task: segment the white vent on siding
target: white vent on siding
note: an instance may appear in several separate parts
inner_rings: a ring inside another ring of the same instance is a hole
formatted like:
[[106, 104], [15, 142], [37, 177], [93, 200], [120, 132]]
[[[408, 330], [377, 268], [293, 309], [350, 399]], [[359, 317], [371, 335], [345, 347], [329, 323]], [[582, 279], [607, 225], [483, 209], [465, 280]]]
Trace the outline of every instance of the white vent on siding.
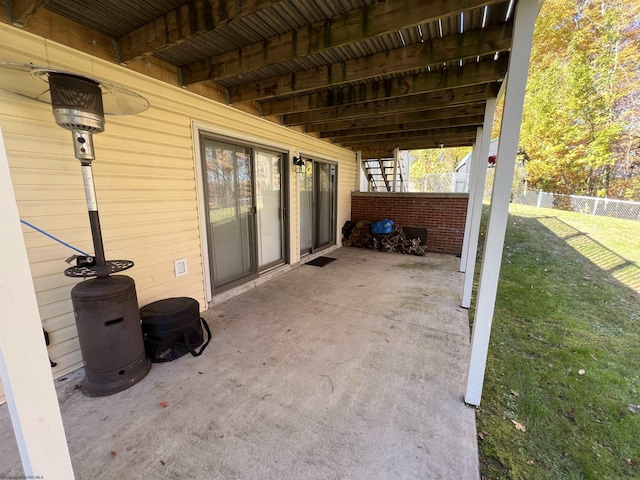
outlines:
[[174, 268], [175, 276], [178, 277], [185, 275], [188, 273], [187, 266], [187, 260], [185, 259], [182, 259], [174, 261]]

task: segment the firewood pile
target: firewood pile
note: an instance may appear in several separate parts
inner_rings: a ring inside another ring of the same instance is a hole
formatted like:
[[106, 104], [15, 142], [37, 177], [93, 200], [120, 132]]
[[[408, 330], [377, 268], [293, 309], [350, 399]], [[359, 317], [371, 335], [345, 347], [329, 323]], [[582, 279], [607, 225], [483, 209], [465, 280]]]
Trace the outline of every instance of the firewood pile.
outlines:
[[346, 247], [359, 247], [379, 250], [385, 252], [391, 252], [421, 256], [426, 255], [426, 244], [423, 243], [421, 238], [408, 238], [403, 229], [398, 225], [394, 223], [391, 233], [379, 234], [375, 235], [371, 233], [371, 226], [372, 222], [365, 220], [361, 220], [356, 222], [347, 221], [342, 229], [343, 237], [342, 244]]

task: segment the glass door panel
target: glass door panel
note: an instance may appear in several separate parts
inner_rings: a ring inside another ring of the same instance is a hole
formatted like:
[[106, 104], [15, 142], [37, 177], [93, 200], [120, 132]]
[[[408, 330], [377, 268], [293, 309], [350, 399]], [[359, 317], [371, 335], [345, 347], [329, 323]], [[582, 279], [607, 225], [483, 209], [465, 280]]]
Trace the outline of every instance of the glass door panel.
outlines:
[[215, 288], [256, 272], [254, 257], [254, 207], [252, 185], [252, 177], [250, 149], [244, 147], [204, 138], [203, 144], [209, 235], [210, 264]]
[[283, 203], [281, 175], [281, 155], [263, 151], [255, 150], [255, 187], [257, 210], [257, 228], [258, 268], [268, 267], [284, 261], [283, 240], [284, 224], [282, 212]]
[[318, 248], [326, 245], [335, 243], [335, 188], [334, 184], [335, 178], [335, 165], [318, 162], [314, 162], [315, 168], [314, 175], [316, 195], [316, 208], [315, 237], [314, 248]]
[[299, 230], [300, 244], [300, 253], [308, 253], [313, 247], [313, 180], [314, 162], [310, 160], [306, 160], [302, 172], [298, 173], [300, 224]]

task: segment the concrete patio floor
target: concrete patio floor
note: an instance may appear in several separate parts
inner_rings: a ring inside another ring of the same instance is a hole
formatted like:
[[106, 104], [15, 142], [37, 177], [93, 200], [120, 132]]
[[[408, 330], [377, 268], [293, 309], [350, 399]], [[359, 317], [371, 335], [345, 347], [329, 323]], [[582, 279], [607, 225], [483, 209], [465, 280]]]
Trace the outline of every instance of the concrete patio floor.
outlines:
[[[166, 364], [155, 364], [146, 378], [126, 391], [107, 397], [87, 398], [76, 388], [83, 376], [82, 370], [55, 381], [74, 469], [77, 479], [362, 479], [479, 479], [474, 409], [462, 403], [469, 352], [468, 312], [459, 307], [463, 276], [458, 270], [459, 258], [435, 254], [419, 257], [351, 248], [341, 248], [324, 254], [338, 259], [324, 267], [301, 266], [211, 308], [203, 314], [214, 336], [202, 357], [187, 356]], [[6, 404], [0, 408], [0, 479], [23, 474]]]

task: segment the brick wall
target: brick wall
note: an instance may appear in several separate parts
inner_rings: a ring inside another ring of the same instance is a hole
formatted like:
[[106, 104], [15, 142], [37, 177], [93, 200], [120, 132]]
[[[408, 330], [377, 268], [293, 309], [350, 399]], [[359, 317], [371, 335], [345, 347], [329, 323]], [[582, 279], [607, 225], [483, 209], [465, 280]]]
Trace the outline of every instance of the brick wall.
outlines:
[[383, 193], [353, 192], [351, 200], [351, 220], [355, 222], [359, 220], [369, 220], [374, 222], [385, 218], [389, 218], [401, 226], [422, 227], [427, 228], [427, 249], [431, 252], [460, 255], [462, 250], [468, 198], [468, 194], [464, 193]]

